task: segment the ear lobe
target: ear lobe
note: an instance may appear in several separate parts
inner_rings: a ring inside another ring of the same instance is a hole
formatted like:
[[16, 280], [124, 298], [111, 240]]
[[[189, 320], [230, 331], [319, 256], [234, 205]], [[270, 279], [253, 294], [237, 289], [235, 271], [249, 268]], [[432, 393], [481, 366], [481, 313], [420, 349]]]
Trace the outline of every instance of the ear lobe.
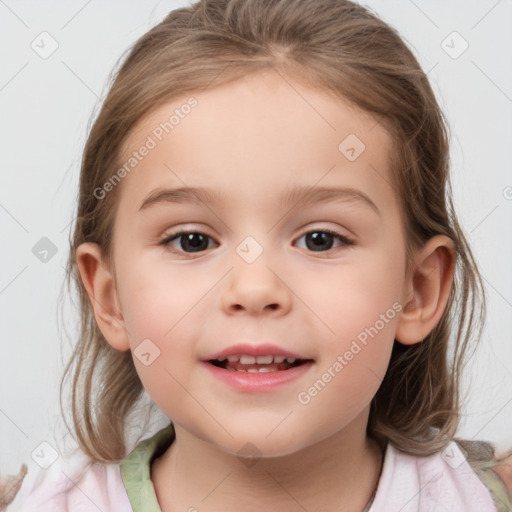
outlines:
[[445, 235], [437, 235], [429, 240], [421, 250], [416, 254], [412, 275], [408, 276], [405, 286], [409, 293], [404, 293], [404, 300], [405, 304], [398, 322], [395, 335], [395, 339], [403, 344], [408, 345], [420, 342], [433, 330], [440, 320], [444, 312], [449, 296], [452, 285], [455, 261], [455, 249], [453, 241]]
[[93, 243], [83, 243], [76, 249], [76, 260], [82, 281], [87, 291], [97, 324], [108, 343], [117, 350], [123, 351], [130, 350], [129, 340], [115, 287], [115, 282], [102, 255], [100, 247]]

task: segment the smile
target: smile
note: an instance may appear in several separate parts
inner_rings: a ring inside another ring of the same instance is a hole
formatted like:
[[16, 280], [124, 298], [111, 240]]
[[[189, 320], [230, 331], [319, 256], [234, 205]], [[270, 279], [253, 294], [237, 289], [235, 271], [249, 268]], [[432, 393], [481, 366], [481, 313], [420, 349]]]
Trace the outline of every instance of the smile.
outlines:
[[309, 360], [273, 355], [263, 355], [255, 356], [242, 354], [238, 355], [234, 354], [226, 357], [220, 357], [214, 360], [210, 360], [209, 363], [215, 366], [226, 370], [251, 373], [264, 373], [281, 371], [285, 371], [303, 364]]

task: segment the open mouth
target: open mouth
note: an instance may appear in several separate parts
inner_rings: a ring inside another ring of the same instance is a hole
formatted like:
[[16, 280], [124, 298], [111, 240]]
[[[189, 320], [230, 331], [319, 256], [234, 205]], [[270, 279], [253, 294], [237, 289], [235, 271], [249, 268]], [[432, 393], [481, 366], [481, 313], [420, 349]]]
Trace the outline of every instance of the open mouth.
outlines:
[[226, 370], [251, 373], [259, 373], [283, 371], [300, 366], [313, 360], [309, 359], [298, 359], [290, 357], [268, 355], [264, 356], [236, 355], [231, 355], [226, 357], [220, 357], [215, 360], [209, 360], [208, 362], [215, 366]]

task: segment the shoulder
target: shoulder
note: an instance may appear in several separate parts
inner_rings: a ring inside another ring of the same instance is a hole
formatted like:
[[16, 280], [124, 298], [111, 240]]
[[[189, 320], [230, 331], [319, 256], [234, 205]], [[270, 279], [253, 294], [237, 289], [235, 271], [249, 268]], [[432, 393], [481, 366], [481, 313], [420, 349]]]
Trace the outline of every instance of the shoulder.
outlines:
[[64, 512], [78, 510], [84, 511], [123, 512], [132, 511], [121, 477], [119, 464], [103, 464], [93, 461], [81, 452], [77, 452], [71, 456], [60, 458], [47, 469], [43, 469], [33, 463], [29, 464], [27, 473], [15, 498], [9, 507], [7, 512]]
[[481, 441], [473, 441], [457, 440], [469, 463], [477, 475], [490, 491], [499, 511], [503, 510], [508, 511], [512, 510], [512, 449], [502, 454], [496, 453], [494, 446], [490, 443]]
[[496, 464], [493, 469], [496, 474], [498, 475], [506, 488], [508, 493], [512, 495], [512, 450], [510, 454], [494, 459], [496, 460]]
[[456, 441], [451, 441], [444, 449], [429, 456], [418, 456], [405, 453], [388, 444], [386, 451], [383, 468], [372, 511], [400, 511], [405, 512], [421, 510], [422, 512], [444, 510], [463, 510], [467, 512], [499, 512], [512, 511], [512, 503], [503, 482], [494, 471], [496, 460], [493, 456], [494, 451], [485, 445]]

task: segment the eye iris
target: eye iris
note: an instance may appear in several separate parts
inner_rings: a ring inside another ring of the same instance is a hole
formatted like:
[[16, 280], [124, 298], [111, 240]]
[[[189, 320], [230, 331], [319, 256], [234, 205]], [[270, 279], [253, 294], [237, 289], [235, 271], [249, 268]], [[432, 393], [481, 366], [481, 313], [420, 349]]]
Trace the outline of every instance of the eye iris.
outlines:
[[180, 240], [183, 250], [191, 249], [190, 253], [191, 252], [206, 250], [208, 245], [208, 241], [206, 237], [199, 233], [189, 233], [181, 235]]
[[[326, 249], [328, 250], [332, 248], [333, 240], [333, 235], [329, 233], [325, 232], [314, 232], [306, 234], [306, 244], [309, 249], [314, 251], [320, 249]], [[325, 247], [326, 239], [331, 242], [326, 244], [329, 247]], [[311, 244], [309, 243], [311, 240]]]

